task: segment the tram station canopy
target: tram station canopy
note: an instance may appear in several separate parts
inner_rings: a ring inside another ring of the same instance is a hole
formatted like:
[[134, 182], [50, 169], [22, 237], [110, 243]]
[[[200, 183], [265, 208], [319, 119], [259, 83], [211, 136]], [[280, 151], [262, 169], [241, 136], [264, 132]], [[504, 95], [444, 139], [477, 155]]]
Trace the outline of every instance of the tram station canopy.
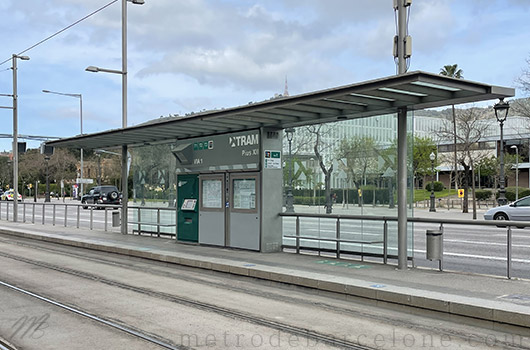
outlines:
[[183, 117], [174, 117], [162, 118], [134, 126], [46, 142], [49, 146], [87, 149], [108, 148], [126, 145], [137, 146], [247, 130], [263, 127], [286, 128], [380, 115], [396, 113], [400, 109], [405, 107], [409, 110], [415, 110], [510, 97], [515, 96], [515, 90], [511, 88], [495, 86], [418, 71], [289, 97], [283, 97], [232, 108], [207, 111]]

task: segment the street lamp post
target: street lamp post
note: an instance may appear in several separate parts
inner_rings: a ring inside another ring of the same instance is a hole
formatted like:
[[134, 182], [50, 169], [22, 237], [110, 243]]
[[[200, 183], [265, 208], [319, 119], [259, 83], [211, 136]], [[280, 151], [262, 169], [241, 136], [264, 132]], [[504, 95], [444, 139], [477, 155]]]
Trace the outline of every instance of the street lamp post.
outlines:
[[519, 183], [519, 154], [518, 147], [515, 145], [514, 144], [511, 148], [516, 150], [516, 200], [518, 200], [519, 190], [518, 191]]
[[[43, 93], [47, 93], [65, 96], [77, 98], [79, 98], [80, 116], [80, 135], [83, 135], [83, 115], [82, 98], [82, 94], [64, 93], [51, 91], [49, 90], [42, 90]], [[83, 172], [83, 148], [81, 148], [80, 151], [80, 176], [81, 180], [80, 187], [80, 198], [83, 194], [84, 192], [84, 188], [83, 179], [84, 181]]]
[[285, 131], [287, 138], [289, 146], [289, 183], [286, 198], [286, 212], [289, 213], [294, 213], [294, 200], [292, 190], [292, 185], [293, 177], [292, 170], [293, 172], [292, 165], [293, 165], [292, 158], [292, 147], [291, 149], [294, 132], [294, 128], [287, 128], [289, 129], [285, 129]]
[[46, 166], [46, 189], [45, 198], [45, 202], [50, 202], [50, 198], [49, 179], [49, 163], [50, 157], [47, 155], [45, 155], [44, 160], [45, 158]]
[[[127, 128], [127, 6], [126, 2], [128, 1], [134, 4], [143, 5], [145, 0], [122, 0], [122, 70], [118, 70], [104, 69], [99, 67], [91, 66], [87, 67], [85, 71], [94, 72], [104, 72], [117, 74], [121, 74], [122, 78], [122, 128]], [[128, 190], [127, 167], [127, 145], [122, 145], [122, 169], [121, 173], [122, 181], [122, 217], [121, 234], [127, 234], [128, 202]]]
[[13, 220], [15, 223], [18, 219], [18, 153], [18, 103], [17, 80], [17, 59], [26, 60], [31, 59], [27, 56], [22, 56], [14, 54], [12, 56], [13, 84], [13, 143], [12, 147], [13, 151], [13, 188], [14, 192], [13, 211]]
[[431, 186], [430, 203], [430, 207], [429, 212], [436, 212], [435, 203], [434, 184], [434, 163], [436, 156], [432, 151], [429, 157], [431, 161]]
[[507, 204], [507, 200], [505, 195], [506, 189], [505, 191], [504, 164], [504, 150], [503, 129], [504, 123], [507, 118], [509, 107], [508, 102], [505, 102], [503, 98], [500, 98], [500, 101], [494, 105], [494, 109], [496, 118], [499, 123], [500, 127], [500, 173], [499, 186], [500, 184], [498, 203], [499, 205], [503, 205]]

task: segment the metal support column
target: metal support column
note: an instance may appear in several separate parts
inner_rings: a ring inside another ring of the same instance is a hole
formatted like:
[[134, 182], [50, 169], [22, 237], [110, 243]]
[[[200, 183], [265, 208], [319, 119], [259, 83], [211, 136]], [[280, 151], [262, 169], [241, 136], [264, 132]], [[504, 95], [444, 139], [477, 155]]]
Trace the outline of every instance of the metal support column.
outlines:
[[128, 174], [127, 163], [127, 147], [125, 144], [122, 148], [122, 161], [121, 168], [122, 190], [122, 206], [121, 229], [121, 234], [127, 234], [128, 222], [128, 210], [127, 206], [128, 202], [128, 179], [127, 172]]
[[401, 108], [398, 113], [398, 153], [397, 157], [398, 163], [398, 193], [397, 197], [398, 201], [398, 269], [402, 270], [407, 268], [407, 216], [407, 108]]

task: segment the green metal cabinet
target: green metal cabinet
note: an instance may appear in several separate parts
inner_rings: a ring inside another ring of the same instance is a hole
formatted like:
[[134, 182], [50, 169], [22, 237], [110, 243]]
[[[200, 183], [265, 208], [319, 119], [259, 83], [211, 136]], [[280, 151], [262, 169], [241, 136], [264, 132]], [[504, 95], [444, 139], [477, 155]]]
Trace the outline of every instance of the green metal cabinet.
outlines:
[[177, 239], [181, 241], [194, 242], [198, 242], [199, 202], [199, 180], [198, 175], [190, 175], [178, 175], [177, 180], [178, 215], [177, 226]]

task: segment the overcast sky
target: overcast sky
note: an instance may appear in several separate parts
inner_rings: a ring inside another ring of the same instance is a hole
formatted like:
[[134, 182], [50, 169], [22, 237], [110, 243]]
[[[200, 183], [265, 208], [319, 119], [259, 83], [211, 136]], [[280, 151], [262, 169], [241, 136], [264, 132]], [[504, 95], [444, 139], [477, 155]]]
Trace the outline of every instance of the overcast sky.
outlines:
[[[245, 104], [251, 101], [261, 101], [283, 91], [286, 76], [290, 95], [293, 95], [393, 75], [396, 69], [392, 55], [392, 42], [396, 28], [392, 0], [145, 0], [144, 6], [128, 4], [128, 89], [129, 109], [128, 124], [133, 125], [162, 116]], [[118, 2], [25, 54], [31, 57], [31, 61], [18, 61], [19, 133], [27, 135], [73, 136], [80, 133], [78, 99], [42, 93], [42, 89], [83, 95], [83, 132], [89, 133], [121, 127], [121, 76], [113, 74], [84, 72], [89, 65], [121, 70], [121, 6]], [[465, 79], [496, 85], [513, 87], [530, 54], [530, 0], [414, 0], [410, 12], [409, 32], [413, 39], [413, 53], [409, 71], [419, 70], [436, 73], [446, 64], [458, 64], [463, 70]], [[0, 5], [0, 26], [1, 30], [0, 63], [105, 5], [112, 0], [1, 0]], [[10, 61], [0, 66], [0, 93], [12, 94], [12, 73]], [[0, 108], [2, 120], [0, 134], [12, 134], [12, 111]], [[11, 150], [10, 139], [0, 139], [0, 150]], [[11, 106], [11, 98], [1, 97], [0, 106]], [[30, 142], [29, 148], [39, 144]]]

